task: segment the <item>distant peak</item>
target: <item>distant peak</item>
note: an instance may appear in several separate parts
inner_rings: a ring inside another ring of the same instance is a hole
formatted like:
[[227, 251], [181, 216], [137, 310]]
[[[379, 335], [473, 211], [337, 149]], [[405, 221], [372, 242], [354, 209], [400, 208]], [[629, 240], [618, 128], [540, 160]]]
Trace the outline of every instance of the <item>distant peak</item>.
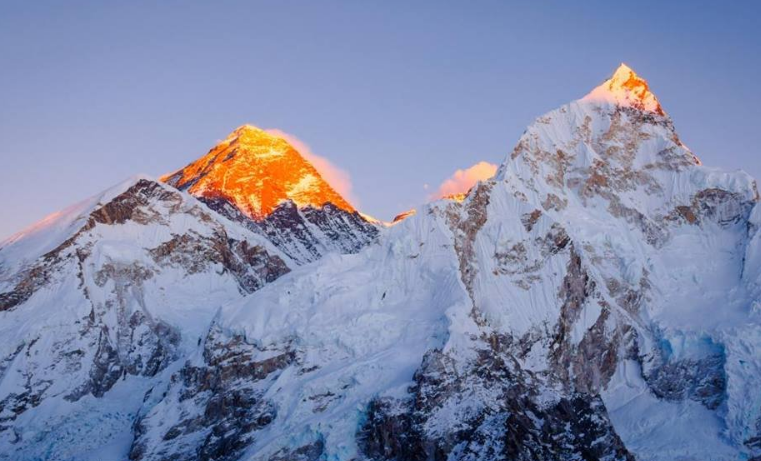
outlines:
[[656, 96], [652, 93], [646, 80], [640, 77], [637, 73], [624, 63], [621, 63], [612, 76], [600, 85], [594, 89], [582, 99], [583, 101], [602, 102], [612, 103], [624, 107], [632, 107], [644, 111], [652, 112], [661, 115], [665, 114]]
[[249, 124], [245, 124], [235, 129], [204, 156], [176, 172], [163, 176], [161, 180], [196, 196], [211, 199], [224, 199], [233, 204], [244, 214], [256, 220], [265, 218], [284, 201], [291, 200], [300, 208], [311, 206], [317, 208], [329, 203], [350, 213], [356, 211], [319, 173], [313, 165], [287, 140], [281, 136]]

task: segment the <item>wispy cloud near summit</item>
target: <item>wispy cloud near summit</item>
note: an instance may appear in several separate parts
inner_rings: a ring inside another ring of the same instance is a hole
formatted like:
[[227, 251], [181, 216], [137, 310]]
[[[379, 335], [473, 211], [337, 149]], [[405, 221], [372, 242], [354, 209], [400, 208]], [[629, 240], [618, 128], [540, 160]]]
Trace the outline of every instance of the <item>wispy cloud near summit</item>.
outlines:
[[359, 207], [359, 201], [353, 193], [352, 181], [348, 172], [335, 165], [328, 159], [313, 152], [309, 145], [295, 136], [278, 129], [272, 128], [264, 131], [284, 139], [294, 147], [306, 160], [310, 162], [323, 178], [338, 193], [355, 207]]
[[435, 193], [430, 196], [431, 199], [436, 199], [448, 196], [465, 193], [474, 185], [479, 181], [491, 178], [497, 172], [497, 165], [485, 161], [481, 161], [468, 168], [456, 170], [452, 175], [441, 184]]

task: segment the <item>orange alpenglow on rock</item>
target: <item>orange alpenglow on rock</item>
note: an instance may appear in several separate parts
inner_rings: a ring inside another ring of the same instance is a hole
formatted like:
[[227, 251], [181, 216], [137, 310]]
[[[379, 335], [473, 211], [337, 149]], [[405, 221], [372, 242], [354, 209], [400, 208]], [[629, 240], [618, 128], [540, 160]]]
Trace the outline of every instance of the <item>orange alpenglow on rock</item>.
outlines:
[[652, 112], [663, 116], [665, 113], [656, 97], [650, 90], [647, 81], [638, 76], [634, 71], [625, 64], [622, 63], [617, 69], [611, 78], [607, 80], [593, 90], [581, 100], [586, 101], [605, 102], [616, 104], [623, 107], [632, 107], [640, 110]]
[[410, 209], [395, 216], [392, 221], [392, 224], [396, 224], [408, 218], [417, 214], [417, 210], [415, 209]]
[[456, 193], [445, 195], [441, 198], [451, 200], [458, 202], [463, 202], [467, 196], [467, 192], [463, 193]]
[[351, 213], [356, 210], [323, 179], [316, 169], [285, 139], [253, 126], [245, 124], [234, 131], [207, 154], [179, 171], [163, 176], [161, 180], [181, 189], [187, 189], [192, 195], [212, 199], [224, 199], [235, 205], [242, 213], [255, 220], [265, 219], [282, 201], [290, 199], [300, 208], [310, 206], [318, 208], [329, 202], [339, 208]]

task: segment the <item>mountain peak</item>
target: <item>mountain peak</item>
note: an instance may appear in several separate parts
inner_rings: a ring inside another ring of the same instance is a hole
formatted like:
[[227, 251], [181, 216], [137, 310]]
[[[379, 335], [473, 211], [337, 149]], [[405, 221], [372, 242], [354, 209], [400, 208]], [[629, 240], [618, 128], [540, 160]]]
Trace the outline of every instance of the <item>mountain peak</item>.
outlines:
[[328, 203], [349, 212], [355, 212], [354, 208], [324, 180], [312, 164], [307, 161], [295, 147], [282, 137], [251, 125], [241, 125], [214, 147], [207, 154], [178, 171], [165, 176], [161, 180], [199, 197], [210, 199], [224, 199], [232, 203], [243, 213], [254, 220], [265, 219], [282, 201], [291, 200], [300, 208], [310, 206], [318, 208]]
[[582, 99], [583, 101], [602, 102], [612, 103], [624, 107], [631, 107], [640, 110], [655, 113], [659, 115], [666, 115], [657, 98], [650, 90], [647, 81], [639, 76], [635, 71], [625, 64], [621, 63], [612, 76], [600, 85], [594, 89]]
[[265, 130], [250, 124], [243, 124], [234, 130], [233, 133], [254, 133], [265, 132]]
[[628, 79], [632, 75], [639, 80], [641, 78], [626, 64], [622, 62], [618, 67], [614, 73], [612, 79]]
[[252, 138], [269, 137], [278, 137], [273, 135], [266, 130], [250, 124], [245, 124], [240, 126], [231, 132], [226, 139], [227, 140], [242, 137]]
[[248, 124], [244, 124], [234, 130], [222, 141], [215, 146], [215, 149], [224, 144], [236, 143], [240, 146], [249, 149], [246, 153], [250, 155], [257, 154], [272, 154], [270, 147], [281, 150], [296, 149], [292, 146], [283, 138], [256, 126]]

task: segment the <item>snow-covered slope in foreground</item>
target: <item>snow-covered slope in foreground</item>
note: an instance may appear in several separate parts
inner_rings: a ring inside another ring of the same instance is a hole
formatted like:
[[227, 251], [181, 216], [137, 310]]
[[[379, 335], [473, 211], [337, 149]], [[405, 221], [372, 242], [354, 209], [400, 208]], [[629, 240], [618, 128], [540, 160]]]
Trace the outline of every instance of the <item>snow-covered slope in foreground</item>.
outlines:
[[177, 361], [194, 350], [221, 306], [257, 289], [289, 271], [290, 260], [262, 238], [221, 217], [190, 196], [143, 176], [125, 182], [54, 216], [1, 244], [0, 256], [0, 459], [77, 459], [109, 460], [124, 459], [132, 441], [132, 425], [147, 391], [160, 385], [181, 362]]
[[644, 80], [624, 65], [614, 75], [584, 98], [542, 116], [531, 125], [493, 179], [475, 186], [463, 202], [438, 201], [383, 233], [379, 244], [354, 255], [331, 256], [296, 270], [252, 295], [224, 307], [194, 357], [173, 378], [170, 386], [139, 417], [131, 459], [302, 459], [447, 460], [546, 459], [736, 460], [761, 456], [761, 396], [757, 391], [761, 361], [757, 300], [761, 284], [758, 197], [755, 182], [742, 172], [728, 173], [705, 167], [679, 140], [671, 121]]

